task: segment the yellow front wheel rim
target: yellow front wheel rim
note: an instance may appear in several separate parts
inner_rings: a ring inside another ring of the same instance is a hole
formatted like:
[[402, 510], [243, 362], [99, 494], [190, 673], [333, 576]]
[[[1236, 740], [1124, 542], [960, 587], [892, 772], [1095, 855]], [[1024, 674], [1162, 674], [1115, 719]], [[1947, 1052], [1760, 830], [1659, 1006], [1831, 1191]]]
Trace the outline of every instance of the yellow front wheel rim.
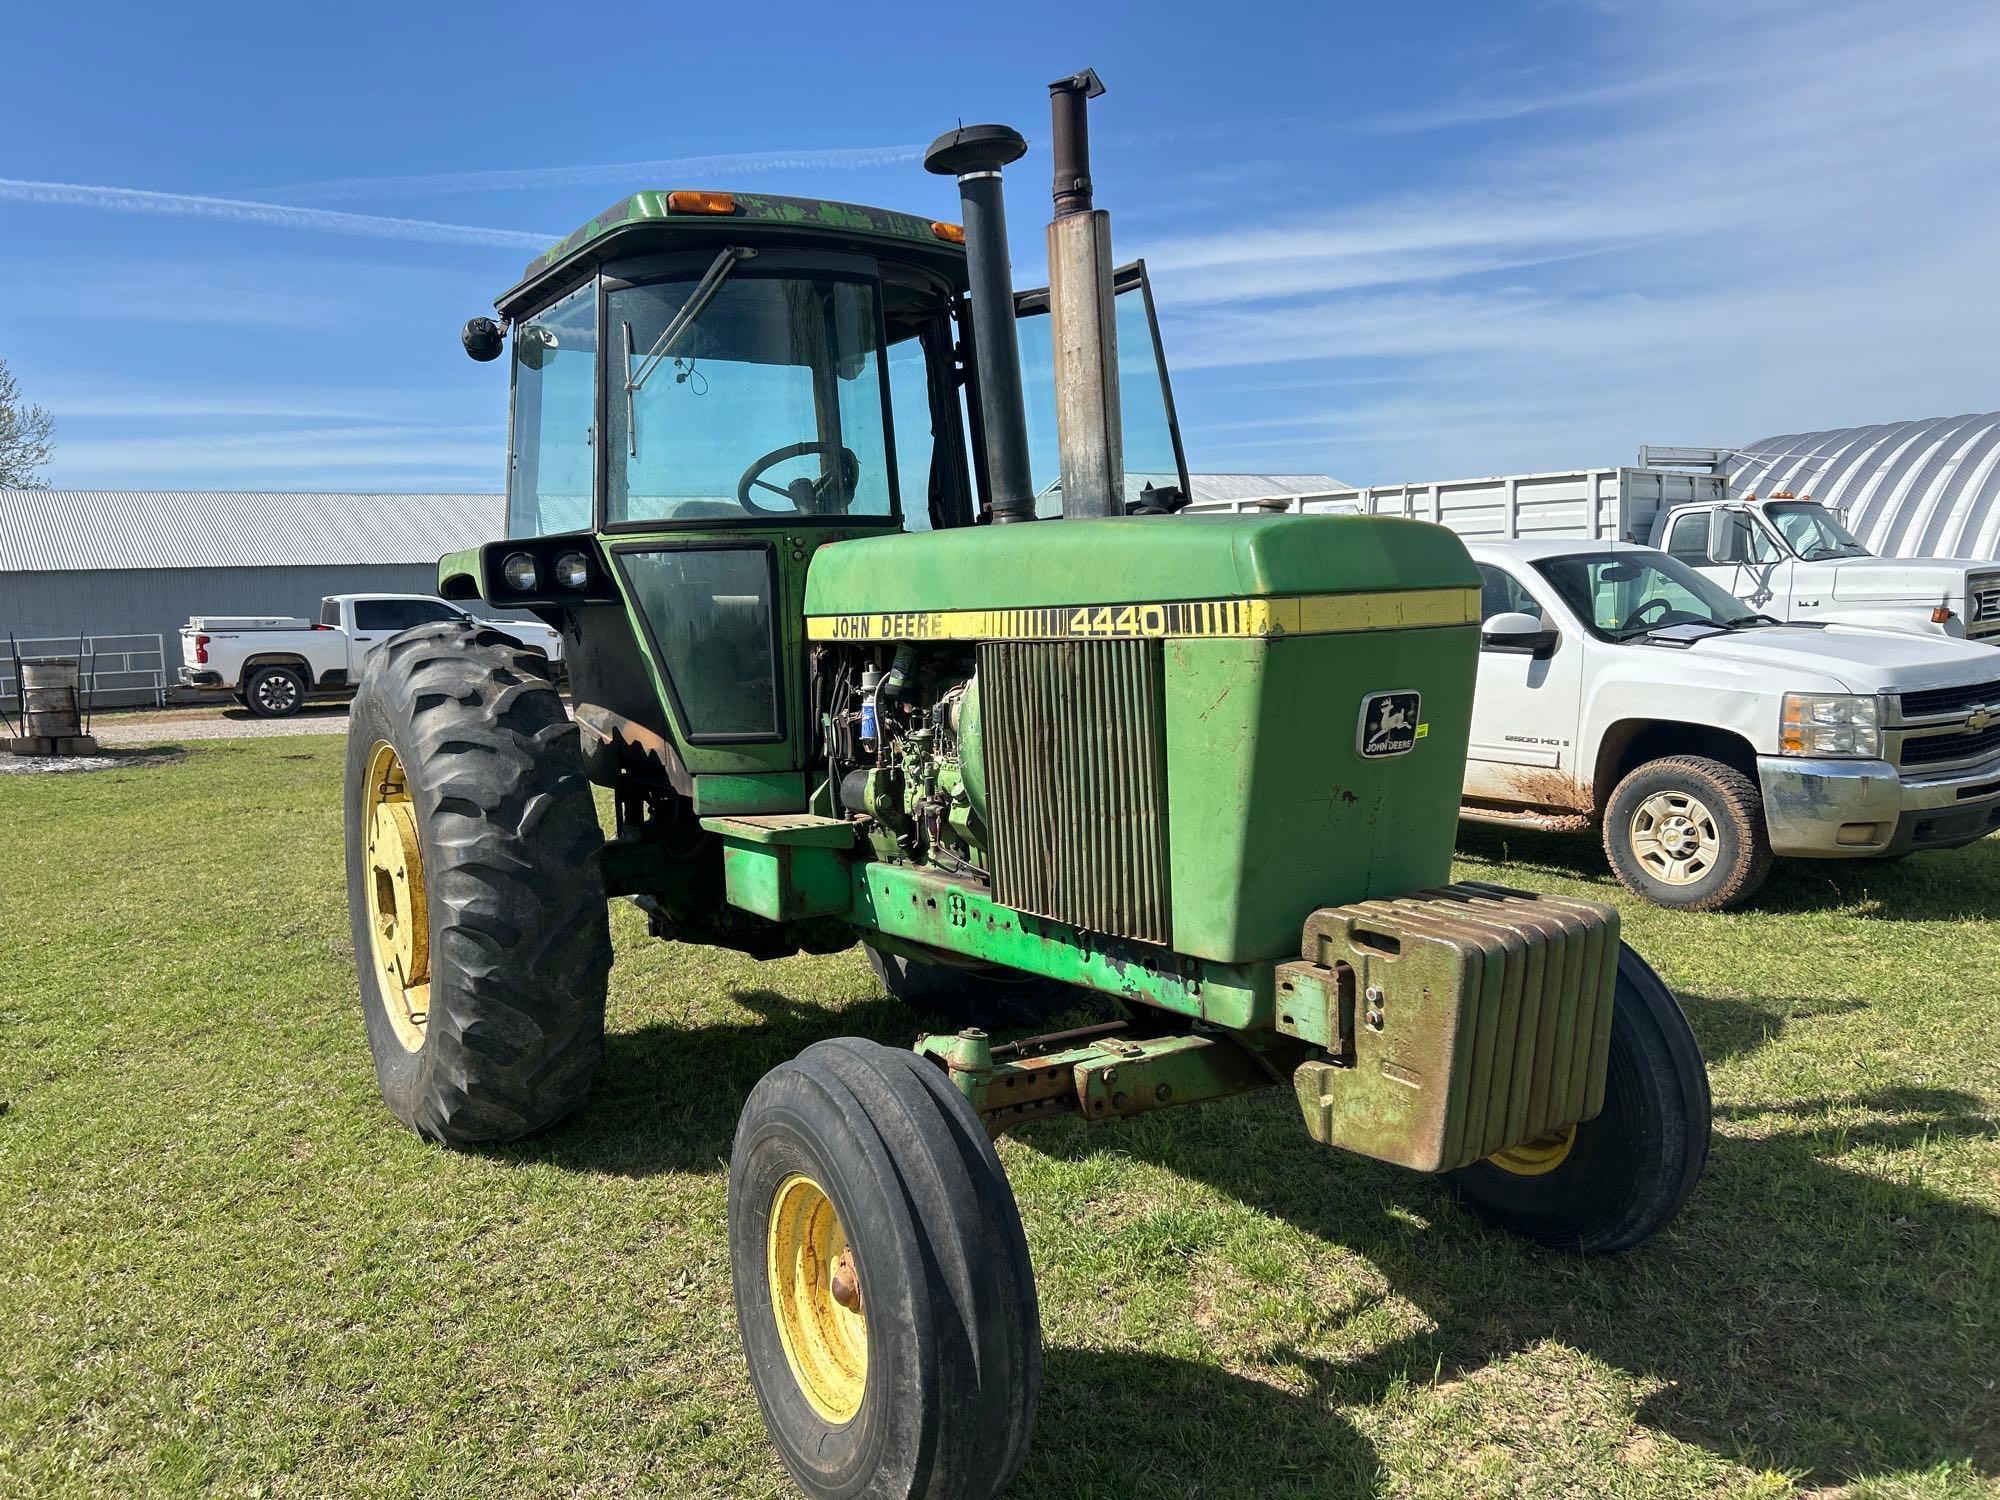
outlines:
[[1577, 1128], [1573, 1123], [1534, 1141], [1523, 1143], [1491, 1155], [1485, 1159], [1505, 1171], [1520, 1176], [1540, 1176], [1552, 1171], [1566, 1160], [1573, 1146]]
[[774, 1197], [767, 1233], [767, 1278], [779, 1338], [796, 1383], [817, 1415], [833, 1425], [845, 1424], [859, 1411], [866, 1387], [867, 1331], [856, 1260], [830, 1198], [812, 1178], [794, 1173], [781, 1182]]
[[422, 853], [407, 776], [394, 748], [386, 741], [377, 741], [369, 751], [362, 814], [366, 866], [364, 883], [371, 956], [384, 1006], [396, 1039], [409, 1052], [421, 1051], [426, 1034], [430, 1000], [429, 923]]

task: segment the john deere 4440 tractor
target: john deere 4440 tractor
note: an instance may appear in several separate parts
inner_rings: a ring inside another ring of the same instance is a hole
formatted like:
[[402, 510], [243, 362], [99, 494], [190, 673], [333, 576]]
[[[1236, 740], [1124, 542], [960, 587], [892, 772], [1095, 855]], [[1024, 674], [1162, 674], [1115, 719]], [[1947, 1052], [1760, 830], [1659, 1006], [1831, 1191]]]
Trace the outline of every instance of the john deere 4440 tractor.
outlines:
[[[1058, 1113], [1098, 1122], [1268, 1087], [1290, 1088], [1313, 1140], [1451, 1179], [1472, 1209], [1537, 1242], [1598, 1252], [1634, 1246], [1675, 1214], [1705, 1162], [1710, 1108], [1702, 1060], [1681, 1012], [1603, 906], [1450, 880], [1479, 634], [1479, 576], [1453, 534], [1419, 522], [1351, 516], [1176, 516], [1186, 482], [1142, 268], [1112, 265], [1107, 217], [1090, 203], [1084, 103], [1102, 87], [1089, 72], [1054, 86], [1056, 196], [1047, 291], [1013, 294], [999, 177], [1026, 147], [1006, 126], [960, 127], [933, 145], [926, 165], [959, 181], [963, 226], [847, 204], [710, 191], [640, 191], [552, 249], [464, 335], [475, 359], [512, 354], [509, 536], [442, 560], [442, 594], [531, 610], [564, 632], [572, 711], [536, 653], [463, 621], [405, 631], [372, 657], [354, 706], [346, 775], [347, 873], [363, 1008], [385, 1099], [411, 1129], [448, 1144], [508, 1141], [579, 1109], [602, 1054], [611, 897], [638, 901], [657, 936], [768, 957], [862, 946], [888, 992], [953, 1023], [905, 1052], [856, 1038], [820, 1042], [763, 1077], [744, 1101], [727, 1183], [736, 1312], [752, 1382], [782, 1461], [813, 1496], [987, 1496], [1007, 1483], [1028, 1446], [1042, 1359], [1036, 1292], [1022, 1226], [992, 1138]], [[1115, 1021], [998, 1045], [985, 1029], [1085, 989], [1108, 998]], [[616, 832], [602, 832], [592, 786], [608, 788]]]

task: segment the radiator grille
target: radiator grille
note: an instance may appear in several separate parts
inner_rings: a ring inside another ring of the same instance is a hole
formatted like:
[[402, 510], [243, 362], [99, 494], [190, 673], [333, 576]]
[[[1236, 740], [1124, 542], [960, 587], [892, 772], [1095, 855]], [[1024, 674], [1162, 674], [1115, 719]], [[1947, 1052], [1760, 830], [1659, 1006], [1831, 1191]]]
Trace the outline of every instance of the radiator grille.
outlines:
[[1902, 718], [1911, 719], [1969, 710], [1976, 707], [1989, 705], [2000, 706], [2000, 679], [1970, 685], [1906, 692], [1900, 695], [1899, 706]]
[[1170, 940], [1162, 653], [1158, 641], [988, 642], [979, 647], [979, 679], [992, 821], [994, 893], [1000, 903], [1090, 931], [1164, 944]]

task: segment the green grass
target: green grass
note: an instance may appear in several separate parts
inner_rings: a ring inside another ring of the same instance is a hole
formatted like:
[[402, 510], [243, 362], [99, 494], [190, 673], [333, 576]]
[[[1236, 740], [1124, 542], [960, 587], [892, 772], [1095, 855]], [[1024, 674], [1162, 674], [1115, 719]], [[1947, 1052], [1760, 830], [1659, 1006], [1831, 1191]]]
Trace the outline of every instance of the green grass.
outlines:
[[[733, 1335], [724, 1235], [725, 1163], [739, 1101], [761, 1072], [826, 1034], [908, 1041], [909, 1023], [854, 954], [766, 963], [645, 941], [632, 911], [618, 907], [609, 1051], [588, 1110], [546, 1138], [491, 1153], [447, 1154], [404, 1133], [380, 1106], [353, 995], [338, 830], [339, 741], [300, 738], [206, 746], [173, 763], [86, 775], [0, 778], [0, 1195], [0, 1492], [315, 1495], [782, 1494]], [[1718, 1115], [1710, 1171], [1677, 1225], [1638, 1253], [1594, 1262], [1538, 1252], [1472, 1222], [1439, 1183], [1315, 1147], [1276, 1094], [1099, 1128], [1045, 1122], [1002, 1144], [1038, 1269], [1048, 1362], [1034, 1454], [1015, 1493], [1040, 1497], [1437, 1495], [1988, 1495], [2000, 1470], [2000, 923], [2000, 841], [1900, 865], [1782, 867], [1755, 914], [1672, 916], [1619, 897], [1630, 937], [1683, 995], [1710, 1062]], [[1546, 889], [1616, 896], [1587, 841], [1470, 832], [1465, 871]]]

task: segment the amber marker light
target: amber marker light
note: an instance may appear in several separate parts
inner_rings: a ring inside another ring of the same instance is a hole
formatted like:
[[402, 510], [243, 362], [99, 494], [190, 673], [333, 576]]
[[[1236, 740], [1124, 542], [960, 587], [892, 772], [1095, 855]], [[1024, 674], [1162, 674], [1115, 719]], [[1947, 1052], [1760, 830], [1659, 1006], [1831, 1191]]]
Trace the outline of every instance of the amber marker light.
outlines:
[[667, 194], [667, 210], [676, 213], [710, 215], [727, 215], [736, 212], [736, 200], [731, 193], [699, 190], [674, 190]]
[[933, 221], [930, 226], [933, 236], [939, 240], [959, 245], [965, 244], [965, 231], [962, 225], [940, 221]]

